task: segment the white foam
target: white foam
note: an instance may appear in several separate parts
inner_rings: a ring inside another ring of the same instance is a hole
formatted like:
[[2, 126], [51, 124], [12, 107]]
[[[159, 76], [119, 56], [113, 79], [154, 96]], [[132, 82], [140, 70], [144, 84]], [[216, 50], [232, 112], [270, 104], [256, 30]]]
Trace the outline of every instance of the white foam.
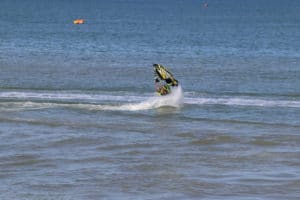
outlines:
[[289, 107], [300, 108], [300, 101], [287, 100], [283, 100], [263, 99], [252, 99], [248, 97], [224, 98], [208, 98], [210, 97], [205, 98], [205, 97], [201, 98], [197, 97], [199, 98], [185, 98], [185, 103], [187, 104], [202, 105], [219, 105], [240, 106], [249, 106], [270, 107]]
[[0, 111], [14, 111], [31, 110], [36, 110], [49, 108], [53, 107], [57, 107], [61, 106], [60, 104], [52, 103], [46, 103], [36, 102], [27, 101], [23, 102], [0, 102]]
[[128, 95], [124, 96], [107, 94], [86, 94], [80, 93], [60, 92], [0, 92], [0, 98], [9, 98], [20, 99], [41, 100], [74, 100], [103, 101], [124, 101], [131, 102], [145, 99], [145, 97], [138, 96], [134, 95]]
[[179, 85], [179, 87], [173, 89], [172, 93], [168, 95], [164, 96], [156, 96], [150, 97], [147, 99], [141, 102], [135, 103], [130, 103], [115, 105], [102, 105], [96, 104], [98, 105], [90, 104], [73, 104], [72, 107], [75, 107], [83, 109], [96, 110], [110, 110], [131, 111], [146, 110], [153, 109], [163, 107], [173, 107], [177, 108], [181, 106], [183, 102], [183, 94], [182, 89]]
[[178, 107], [182, 106], [183, 102], [183, 94], [182, 89], [179, 85], [178, 87], [173, 89], [171, 94], [164, 96], [158, 96], [152, 97], [146, 100], [139, 103], [131, 104], [126, 104], [122, 105], [117, 109], [124, 110], [128, 110], [132, 111], [141, 110], [153, 109], [156, 108], [169, 106], [167, 107], [174, 107], [178, 108]]
[[[182, 89], [179, 85], [179, 87], [173, 89], [172, 93], [168, 95], [164, 96], [156, 96], [148, 97], [134, 96], [99, 95], [95, 95], [64, 93], [45, 93], [23, 92], [4, 92], [0, 93], [0, 98], [12, 98], [21, 99], [27, 101], [19, 102], [0, 102], [1, 110], [11, 111], [29, 109], [41, 109], [55, 107], [65, 107], [82, 109], [93, 110], [115, 110], [134, 111], [152, 109], [168, 106], [169, 107], [179, 107], [182, 105], [183, 95]], [[31, 100], [87, 100], [108, 101], [112, 101], [113, 105], [104, 104], [78, 103], [68, 103], [38, 102], [34, 102]], [[119, 103], [124, 101], [131, 102], [137, 102], [135, 103]]]
[[[133, 111], [153, 109], [164, 107], [180, 107], [183, 105], [216, 105], [239, 106], [270, 107], [281, 107], [300, 108], [300, 100], [281, 100], [269, 98], [262, 98], [242, 96], [234, 97], [225, 96], [217, 97], [201, 97], [190, 92], [184, 94], [188, 97], [183, 98], [183, 92], [181, 86], [174, 88], [171, 94], [164, 96], [157, 96], [152, 93], [147, 93], [142, 95], [138, 95], [135, 93], [128, 93], [124, 94], [119, 92], [114, 93], [104, 92], [101, 94], [95, 94], [66, 91], [43, 92], [25, 91], [0, 92], [0, 100], [5, 100], [0, 103], [0, 111], [12, 111], [25, 110], [42, 109], [56, 107], [60, 107], [93, 110], [116, 110]], [[11, 99], [16, 100], [18, 101], [11, 101]]]

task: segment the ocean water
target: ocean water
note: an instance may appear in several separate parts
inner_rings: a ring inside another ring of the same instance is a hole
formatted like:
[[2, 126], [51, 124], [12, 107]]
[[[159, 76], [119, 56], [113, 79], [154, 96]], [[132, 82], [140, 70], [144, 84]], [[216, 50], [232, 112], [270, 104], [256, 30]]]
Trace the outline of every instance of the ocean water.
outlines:
[[[192, 199], [265, 200], [300, 199], [300, 5], [299, 0], [208, 0], [208, 7], [203, 6], [204, 1], [190, 0], [97, 0], [79, 1], [1, 0], [0, 7], [0, 199], [50, 199]], [[168, 67], [181, 84], [171, 95], [162, 97], [156, 96], [154, 91], [152, 63], [159, 63]], [[73, 19], [82, 18], [87, 21], [82, 25], [73, 25]]]

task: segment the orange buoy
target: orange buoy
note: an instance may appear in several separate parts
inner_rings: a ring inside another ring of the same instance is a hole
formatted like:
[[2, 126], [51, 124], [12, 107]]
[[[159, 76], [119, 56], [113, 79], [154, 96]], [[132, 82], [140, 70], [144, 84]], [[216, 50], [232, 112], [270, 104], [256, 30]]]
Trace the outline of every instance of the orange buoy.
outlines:
[[72, 22], [75, 24], [84, 24], [85, 20], [84, 22], [84, 19], [77, 19]]

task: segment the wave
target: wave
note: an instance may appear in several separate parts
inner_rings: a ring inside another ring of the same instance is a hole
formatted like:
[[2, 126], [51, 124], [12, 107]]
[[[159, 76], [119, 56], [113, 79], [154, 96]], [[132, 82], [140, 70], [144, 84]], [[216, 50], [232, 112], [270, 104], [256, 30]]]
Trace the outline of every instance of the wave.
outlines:
[[239, 106], [245, 106], [266, 107], [283, 107], [300, 108], [300, 101], [294, 100], [284, 100], [264, 99], [255, 99], [247, 97], [236, 97], [232, 98], [228, 97], [229, 98], [216, 98], [204, 97], [202, 98], [185, 98], [185, 99], [184, 103], [188, 104], [205, 105], [218, 105]]
[[154, 96], [153, 93], [149, 93], [141, 95], [126, 93], [113, 93], [93, 94], [78, 92], [59, 91], [55, 92], [42, 92], [22, 91], [0, 92], [0, 111], [6, 111], [29, 110], [59, 107], [92, 110], [108, 110], [133, 111], [154, 109], [162, 107], [173, 107], [178, 108], [184, 105], [196, 105], [200, 106], [205, 105], [215, 105], [238, 106], [269, 107], [277, 107], [300, 108], [300, 100], [284, 100], [261, 98], [256, 98], [244, 96], [234, 97], [204, 97], [192, 95], [188, 92], [184, 93], [187, 97], [183, 98], [184, 94], [182, 88], [179, 87], [174, 89], [170, 95], [164, 96]]
[[16, 91], [18, 92], [0, 92], [0, 98], [4, 99], [31, 100], [39, 100], [52, 101], [50, 100], [57, 101], [66, 101], [64, 100], [83, 101], [85, 100], [90, 101], [125, 101], [129, 102], [134, 101], [138, 101], [145, 100], [146, 97], [139, 96], [135, 95], [123, 95], [101, 94], [93, 94], [73, 93], [60, 91], [58, 92], [22, 92]]
[[[181, 107], [183, 98], [182, 88], [180, 86], [172, 90], [171, 94], [164, 96], [156, 96], [148, 97], [134, 96], [102, 95], [84, 94], [66, 93], [45, 93], [23, 92], [4, 92], [0, 93], [0, 98], [5, 99], [12, 99], [23, 100], [16, 102], [0, 102], [0, 110], [5, 111], [15, 111], [19, 110], [52, 108], [57, 107], [72, 108], [92, 110], [108, 110], [133, 111], [153, 109], [163, 107], [174, 107], [176, 108]], [[101, 102], [109, 100], [110, 104], [77, 103], [81, 100], [85, 100]], [[63, 102], [63, 100], [73, 100], [76, 102], [69, 103]], [[36, 102], [32, 100], [46, 100], [50, 102]], [[61, 101], [59, 102], [51, 102], [52, 101]], [[129, 102], [135, 102], [133, 103], [127, 103]]]

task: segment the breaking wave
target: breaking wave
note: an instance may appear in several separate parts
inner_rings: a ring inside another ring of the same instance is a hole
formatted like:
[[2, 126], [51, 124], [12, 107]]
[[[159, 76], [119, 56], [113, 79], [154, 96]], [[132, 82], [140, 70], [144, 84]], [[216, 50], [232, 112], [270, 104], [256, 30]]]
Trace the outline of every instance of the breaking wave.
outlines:
[[[105, 95], [82, 94], [68, 93], [54, 93], [14, 92], [4, 92], [0, 93], [0, 98], [5, 99], [12, 99], [23, 100], [16, 102], [0, 102], [0, 109], [8, 111], [27, 109], [40, 109], [58, 107], [76, 108], [80, 109], [95, 110], [116, 110], [133, 111], [153, 109], [163, 107], [173, 107], [177, 108], [181, 106], [183, 102], [183, 94], [182, 89], [180, 86], [172, 90], [171, 94], [164, 96], [153, 96], [147, 97], [135, 96]], [[63, 102], [67, 100], [68, 101], [74, 100], [74, 102], [70, 103]], [[41, 101], [57, 101], [55, 102], [39, 102]], [[107, 101], [110, 103], [103, 104], [102, 101]], [[86, 100], [90, 102], [90, 103], [85, 103]], [[91, 103], [94, 101], [100, 103]], [[84, 103], [79, 103], [83, 101]]]
[[36, 92], [28, 91], [0, 92], [0, 111], [7, 111], [30, 110], [52, 108], [61, 107], [75, 109], [98, 110], [106, 110], [133, 111], [155, 109], [162, 107], [173, 107], [178, 108], [184, 105], [199, 105], [197, 106], [207, 105], [244, 106], [263, 107], [277, 107], [300, 108], [300, 100], [284, 100], [261, 98], [250, 98], [246, 96], [234, 97], [204, 97], [187, 95], [187, 97], [183, 98], [183, 92], [180, 86], [174, 89], [172, 93], [166, 96], [156, 96], [150, 93], [144, 95], [112, 93], [94, 94], [86, 94], [78, 92], [65, 92], [61, 91], [53, 92]]
[[201, 98], [185, 98], [185, 102], [186, 104], [207, 105], [218, 105], [239, 106], [246, 106], [267, 107], [285, 107], [300, 108], [300, 101], [294, 100], [284, 100], [264, 99], [255, 99], [247, 97], [243, 97], [225, 98], [216, 98], [205, 97]]

